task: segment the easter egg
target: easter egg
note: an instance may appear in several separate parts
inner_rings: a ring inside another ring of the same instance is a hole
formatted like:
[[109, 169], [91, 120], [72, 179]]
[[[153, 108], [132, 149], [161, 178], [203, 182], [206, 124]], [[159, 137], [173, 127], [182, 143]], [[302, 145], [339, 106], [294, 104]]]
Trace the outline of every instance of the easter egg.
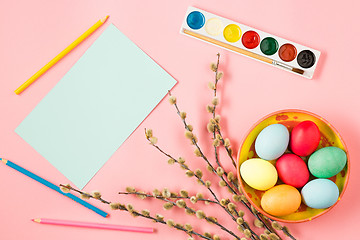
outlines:
[[308, 165], [310, 173], [316, 177], [321, 178], [329, 178], [335, 175], [341, 171], [344, 167], [346, 165], [347, 159], [346, 153], [342, 149], [335, 147], [331, 146], [329, 147], [325, 147], [318, 150], [311, 155], [308, 161]]
[[301, 192], [304, 204], [305, 204], [309, 207], [318, 209], [327, 208], [335, 204], [338, 199], [339, 195], [339, 190], [336, 184], [330, 180], [328, 179], [314, 179], [306, 184], [302, 189]]
[[314, 122], [310, 121], [303, 121], [294, 127], [291, 133], [289, 146], [292, 151], [292, 152], [300, 156], [307, 156], [314, 152], [318, 146], [320, 141], [320, 132], [318, 127]]
[[255, 144], [255, 150], [258, 156], [262, 159], [269, 160], [273, 160], [279, 157], [286, 151], [289, 141], [289, 131], [284, 125], [280, 124], [272, 124], [263, 129], [259, 134], [256, 139]]
[[298, 190], [290, 185], [282, 184], [283, 185], [278, 185], [270, 189], [265, 192], [261, 199], [261, 207], [268, 213], [275, 216], [284, 216], [292, 213], [296, 211], [299, 207], [301, 203], [301, 196]]
[[277, 171], [273, 165], [269, 162], [265, 160], [257, 158], [254, 158], [244, 161], [240, 167], [240, 174], [244, 181], [251, 187], [258, 190], [266, 190], [272, 187], [276, 184], [278, 177]]
[[279, 178], [286, 184], [290, 185], [296, 188], [298, 188], [302, 187], [308, 182], [309, 178], [309, 171], [308, 171], [306, 163], [298, 156], [294, 154], [284, 154], [278, 159], [276, 163], [276, 167], [278, 174]]

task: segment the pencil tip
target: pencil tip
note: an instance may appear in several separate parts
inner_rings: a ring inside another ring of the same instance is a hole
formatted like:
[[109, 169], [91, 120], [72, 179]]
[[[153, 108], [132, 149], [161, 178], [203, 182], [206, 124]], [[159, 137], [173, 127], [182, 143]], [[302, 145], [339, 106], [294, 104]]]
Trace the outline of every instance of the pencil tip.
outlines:
[[102, 21], [100, 22], [104, 23], [109, 17], [109, 15], [106, 16], [100, 20]]
[[39, 223], [41, 222], [41, 219], [39, 218], [35, 219], [30, 219], [34, 222]]
[[1, 161], [5, 164], [7, 164], [8, 160], [6, 159], [0, 158]]

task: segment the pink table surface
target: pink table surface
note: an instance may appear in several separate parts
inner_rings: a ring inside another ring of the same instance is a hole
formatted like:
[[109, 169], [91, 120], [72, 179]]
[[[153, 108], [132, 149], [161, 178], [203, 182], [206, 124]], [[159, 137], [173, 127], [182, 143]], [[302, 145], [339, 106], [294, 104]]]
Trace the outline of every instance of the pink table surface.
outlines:
[[[213, 74], [209, 69], [209, 64], [215, 61], [217, 52], [221, 52], [221, 69], [226, 74], [219, 87], [223, 133], [232, 140], [233, 148], [237, 150], [245, 133], [255, 121], [267, 114], [281, 109], [296, 108], [311, 111], [325, 118], [337, 128], [347, 145], [351, 158], [352, 171], [350, 181], [344, 197], [332, 211], [310, 222], [295, 224], [286, 224], [297, 239], [307, 240], [318, 239], [358, 239], [359, 190], [360, 150], [359, 72], [358, 65], [360, 28], [358, 28], [360, 3], [354, 0], [301, 2], [281, 0], [272, 2], [260, 0], [248, 1], [217, 1], [213, 0], [187, 1], [118, 1], [110, 0], [46, 1], [42, 0], [24, 1], [2, 1], [0, 9], [0, 112], [1, 116], [0, 133], [0, 154], [56, 183], [68, 183], [67, 179], [45, 159], [13, 131], [39, 102], [56, 84], [102, 32], [103, 26], [18, 97], [14, 92], [16, 88], [101, 17], [111, 15], [106, 25], [112, 22], [125, 34], [179, 81], [172, 93], [178, 97], [179, 106], [188, 113], [188, 120], [194, 127], [205, 153], [213, 159], [210, 137], [205, 128], [209, 116], [204, 107], [211, 101], [212, 93], [207, 87], [207, 83], [213, 80]], [[105, 219], [14, 171], [0, 164], [0, 239], [8, 240], [31, 239], [139, 239], [187, 239], [185, 234], [144, 219], [134, 218], [124, 212], [111, 212], [111, 218]], [[177, 191], [185, 187], [192, 193], [207, 191], [184, 175], [183, 171], [166, 163], [167, 158], [147, 144], [143, 131], [144, 127], [152, 128], [159, 139], [159, 145], [175, 156], [185, 156], [192, 168], [203, 167], [203, 162], [193, 156], [191, 146], [183, 136], [183, 127], [172, 107], [164, 99], [123, 145], [116, 152], [86, 187], [85, 191], [100, 190], [105, 199], [112, 201], [132, 202], [137, 209], [148, 208], [152, 212], [196, 225], [198, 230], [218, 233], [225, 239], [231, 239], [216, 227], [182, 214], [182, 210], [176, 209], [166, 212], [162, 208], [162, 204], [154, 200], [141, 200], [130, 197], [120, 197], [117, 193], [129, 185], [145, 190], [167, 187]], [[306, 79], [204, 43], [178, 34], [186, 9], [191, 5], [206, 10], [321, 51], [322, 55], [313, 80]], [[29, 220], [38, 217], [155, 227], [156, 234], [146, 234], [38, 225]], [[220, 212], [218, 219], [235, 231], [233, 221]], [[232, 165], [224, 155], [221, 160], [228, 170]], [[216, 214], [222, 210], [206, 207], [207, 214]], [[104, 204], [91, 200], [94, 205], [110, 211]], [[252, 217], [247, 212], [246, 219], [252, 221]]]

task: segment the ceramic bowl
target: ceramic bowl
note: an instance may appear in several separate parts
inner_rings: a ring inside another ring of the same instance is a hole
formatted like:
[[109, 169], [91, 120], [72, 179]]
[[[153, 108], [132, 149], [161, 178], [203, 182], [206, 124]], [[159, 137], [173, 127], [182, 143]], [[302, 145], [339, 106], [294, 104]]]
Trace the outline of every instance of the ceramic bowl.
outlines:
[[[302, 222], [309, 221], [330, 211], [341, 199], [345, 191], [349, 178], [350, 167], [349, 154], [345, 144], [337, 130], [328, 122], [321, 117], [307, 111], [290, 109], [292, 110], [283, 110], [272, 113], [264, 117], [254, 124], [245, 136], [237, 156], [238, 166], [237, 172], [239, 177], [240, 175], [240, 165], [248, 159], [257, 157], [255, 150], [255, 141], [259, 133], [266, 127], [272, 124], [280, 123], [286, 126], [290, 132], [298, 123], [307, 120], [313, 121], [319, 128], [321, 134], [321, 138], [318, 149], [329, 146], [334, 146], [344, 150], [347, 155], [347, 164], [341, 172], [329, 179], [333, 181], [338, 186], [340, 193], [338, 200], [334, 205], [329, 208], [323, 209], [315, 209], [308, 207], [302, 203], [297, 211], [288, 215], [279, 217], [273, 216], [267, 213], [262, 209], [260, 204], [261, 198], [265, 191], [260, 191], [252, 188], [243, 181], [240, 176], [239, 179], [240, 186], [248, 200], [254, 207], [264, 215], [274, 220], [284, 222]], [[271, 161], [271, 163], [275, 165], [276, 160]], [[310, 176], [310, 180], [315, 178]], [[280, 179], [277, 184], [281, 184]], [[308, 157], [304, 159], [306, 162]]]

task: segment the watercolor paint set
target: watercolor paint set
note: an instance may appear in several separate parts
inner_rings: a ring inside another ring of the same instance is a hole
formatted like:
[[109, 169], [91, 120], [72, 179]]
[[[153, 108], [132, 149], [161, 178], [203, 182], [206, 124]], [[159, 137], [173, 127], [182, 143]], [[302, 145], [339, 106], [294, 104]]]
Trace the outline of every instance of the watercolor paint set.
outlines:
[[282, 38], [233, 21], [216, 15], [194, 7], [189, 7], [188, 9], [180, 31], [183, 34], [206, 42], [243, 55], [288, 71], [301, 76], [311, 79], [313, 75], [320, 57], [320, 51], [316, 50]]

